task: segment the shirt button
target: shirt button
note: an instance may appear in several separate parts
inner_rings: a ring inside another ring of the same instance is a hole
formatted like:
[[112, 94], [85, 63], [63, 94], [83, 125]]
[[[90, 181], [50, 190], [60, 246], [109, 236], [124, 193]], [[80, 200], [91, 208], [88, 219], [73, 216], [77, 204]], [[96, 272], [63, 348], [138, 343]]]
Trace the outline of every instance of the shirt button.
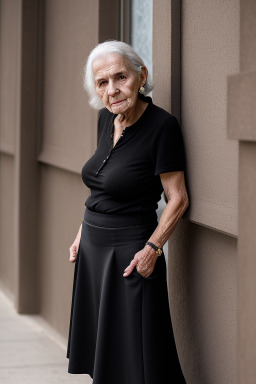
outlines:
[[105, 161], [107, 160], [103, 160], [103, 164]]

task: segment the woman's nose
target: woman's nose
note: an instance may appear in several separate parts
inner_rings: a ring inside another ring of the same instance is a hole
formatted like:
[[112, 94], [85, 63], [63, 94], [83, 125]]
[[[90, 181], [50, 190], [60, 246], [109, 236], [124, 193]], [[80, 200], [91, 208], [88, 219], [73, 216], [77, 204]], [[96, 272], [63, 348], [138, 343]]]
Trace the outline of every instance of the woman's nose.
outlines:
[[116, 94], [117, 90], [116, 86], [115, 86], [114, 82], [112, 82], [110, 81], [108, 85], [108, 95], [110, 96], [114, 96]]

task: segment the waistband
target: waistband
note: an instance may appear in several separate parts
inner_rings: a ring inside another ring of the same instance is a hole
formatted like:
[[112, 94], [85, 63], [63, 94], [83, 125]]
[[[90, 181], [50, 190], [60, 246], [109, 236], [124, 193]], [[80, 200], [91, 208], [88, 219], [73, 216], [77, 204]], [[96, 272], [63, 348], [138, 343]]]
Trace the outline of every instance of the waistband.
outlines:
[[117, 214], [101, 213], [92, 211], [87, 208], [86, 207], [84, 215], [84, 219], [87, 223], [98, 226], [107, 227], [121, 227], [141, 225], [152, 225], [157, 223], [157, 213], [154, 211], [136, 214]]

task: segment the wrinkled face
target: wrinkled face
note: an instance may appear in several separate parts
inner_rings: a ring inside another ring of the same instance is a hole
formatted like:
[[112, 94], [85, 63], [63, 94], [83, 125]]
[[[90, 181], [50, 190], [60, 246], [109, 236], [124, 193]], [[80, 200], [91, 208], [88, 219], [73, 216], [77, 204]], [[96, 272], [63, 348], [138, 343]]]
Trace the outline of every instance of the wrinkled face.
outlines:
[[94, 60], [92, 67], [94, 73], [96, 92], [106, 107], [109, 111], [116, 114], [123, 113], [123, 114], [132, 113], [132, 111], [135, 107], [138, 100], [138, 92], [141, 85], [145, 84], [146, 80], [145, 67], [142, 67], [142, 74], [138, 74], [132, 69], [128, 60], [122, 56], [117, 54], [109, 54], [100, 56]]

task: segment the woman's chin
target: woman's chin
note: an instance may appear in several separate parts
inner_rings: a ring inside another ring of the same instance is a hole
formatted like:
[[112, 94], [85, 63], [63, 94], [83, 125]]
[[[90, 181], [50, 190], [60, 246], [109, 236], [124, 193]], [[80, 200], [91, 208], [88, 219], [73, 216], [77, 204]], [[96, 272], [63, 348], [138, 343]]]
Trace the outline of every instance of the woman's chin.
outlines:
[[113, 113], [118, 114], [123, 113], [125, 112], [127, 108], [127, 103], [126, 105], [125, 101], [121, 101], [123, 102], [120, 102], [116, 104], [112, 104], [111, 107]]

